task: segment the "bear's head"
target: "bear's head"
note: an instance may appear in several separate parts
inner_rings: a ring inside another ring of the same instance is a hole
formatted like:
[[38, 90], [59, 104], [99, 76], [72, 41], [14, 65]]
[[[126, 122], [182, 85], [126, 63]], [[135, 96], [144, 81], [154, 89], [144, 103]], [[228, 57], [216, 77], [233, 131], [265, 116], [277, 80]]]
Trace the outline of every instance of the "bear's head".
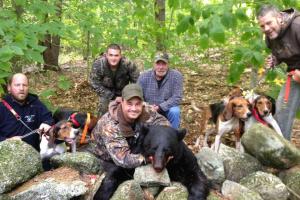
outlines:
[[183, 139], [186, 133], [185, 129], [178, 130], [170, 127], [155, 125], [148, 126], [143, 126], [141, 132], [141, 136], [143, 139], [142, 150], [143, 148], [143, 154], [149, 163], [150, 161], [155, 171], [160, 172], [166, 167], [169, 161], [175, 162], [180, 159], [183, 146]]

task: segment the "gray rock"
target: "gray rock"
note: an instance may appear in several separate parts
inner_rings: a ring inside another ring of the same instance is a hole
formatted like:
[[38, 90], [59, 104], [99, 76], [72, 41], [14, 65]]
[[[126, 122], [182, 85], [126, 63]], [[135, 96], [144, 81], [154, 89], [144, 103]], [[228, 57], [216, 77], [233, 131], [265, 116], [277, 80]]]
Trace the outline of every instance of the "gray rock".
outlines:
[[289, 195], [289, 193], [286, 187], [278, 177], [274, 176], [274, 175], [259, 171], [252, 174], [244, 178], [240, 181], [240, 184], [246, 187], [251, 190], [255, 191], [260, 194], [261, 197], [265, 200], [284, 200], [288, 199]]
[[289, 169], [285, 171], [282, 171], [279, 175], [280, 178], [286, 186], [287, 186], [290, 193], [290, 199], [293, 200], [299, 200], [300, 198], [300, 166], [296, 166], [294, 167]]
[[288, 141], [279, 135], [271, 129], [261, 124], [254, 124], [242, 137], [242, 143], [248, 153], [254, 156], [264, 165], [282, 169], [289, 168], [298, 164], [300, 164], [300, 151]]
[[171, 182], [167, 171], [165, 168], [162, 172], [158, 173], [154, 170], [151, 164], [147, 164], [149, 165], [141, 166], [136, 168], [134, 174], [134, 180], [138, 182], [141, 186], [147, 186], [145, 187], [154, 186], [169, 186]]
[[67, 168], [59, 168], [55, 170], [43, 173], [19, 187], [9, 193], [9, 196], [16, 200], [68, 200], [85, 194], [88, 190], [86, 183], [81, 180], [78, 172], [73, 169]]
[[102, 169], [100, 164], [98, 160], [93, 154], [86, 152], [77, 152], [73, 153], [65, 153], [58, 155], [53, 156], [50, 160], [52, 165], [56, 168], [64, 166], [69, 167], [71, 167], [81, 172], [81, 173], [90, 174], [95, 174], [102, 173]]
[[157, 200], [187, 200], [188, 198], [188, 192], [186, 188], [181, 184], [177, 182], [172, 182], [171, 186], [167, 187], [164, 188], [159, 194], [156, 199]]
[[31, 146], [24, 142], [16, 140], [6, 140], [0, 143], [0, 194], [9, 191], [21, 183], [23, 183], [42, 171], [42, 165], [40, 156], [38, 152]]
[[138, 182], [137, 182], [133, 180], [129, 180], [122, 183], [118, 188], [113, 195], [110, 200], [143, 200], [144, 198], [144, 196], [143, 191]]
[[258, 160], [248, 154], [239, 152], [235, 149], [222, 144], [220, 146], [219, 152], [219, 156], [222, 158], [224, 166], [226, 180], [230, 180], [235, 182], [239, 182], [240, 179], [256, 171], [262, 170], [262, 166]]
[[224, 196], [225, 197], [229, 199], [248, 200], [263, 200], [260, 195], [256, 192], [249, 189], [243, 186], [238, 183], [231, 181], [227, 180], [223, 183], [222, 188], [222, 193]]
[[203, 172], [212, 183], [214, 185], [221, 185], [225, 179], [225, 174], [223, 162], [220, 156], [214, 151], [207, 147], [203, 147], [200, 151], [200, 152], [195, 155], [197, 159], [198, 164]]

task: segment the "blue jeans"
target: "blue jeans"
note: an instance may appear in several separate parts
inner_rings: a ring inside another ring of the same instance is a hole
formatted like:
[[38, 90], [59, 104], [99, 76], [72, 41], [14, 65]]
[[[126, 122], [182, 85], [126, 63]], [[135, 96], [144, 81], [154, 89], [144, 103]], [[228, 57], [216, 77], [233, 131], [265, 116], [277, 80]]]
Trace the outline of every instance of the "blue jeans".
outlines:
[[286, 87], [286, 82], [282, 87], [279, 95], [276, 102], [276, 109], [275, 118], [277, 121], [283, 134], [284, 138], [290, 141], [291, 139], [292, 128], [295, 116], [297, 111], [300, 106], [300, 84], [296, 82], [293, 80], [291, 80], [289, 97], [288, 98], [288, 102], [286, 103], [284, 102], [284, 98]]
[[171, 107], [168, 111], [160, 111], [160, 115], [161, 114], [166, 117], [171, 124], [172, 127], [176, 129], [178, 129], [180, 125], [180, 110], [179, 106], [173, 106], [175, 107]]

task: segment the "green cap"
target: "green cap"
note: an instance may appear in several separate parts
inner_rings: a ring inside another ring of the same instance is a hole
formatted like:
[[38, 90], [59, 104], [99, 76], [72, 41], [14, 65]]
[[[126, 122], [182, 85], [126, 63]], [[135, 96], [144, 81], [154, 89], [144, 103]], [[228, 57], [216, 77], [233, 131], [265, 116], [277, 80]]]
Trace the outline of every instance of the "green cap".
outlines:
[[143, 98], [143, 92], [141, 87], [137, 84], [129, 84], [125, 86], [122, 91], [122, 97], [126, 100], [128, 100], [134, 97], [137, 97], [141, 99], [141, 100], [145, 100]]
[[169, 57], [167, 53], [160, 52], [156, 54], [155, 57], [155, 63], [159, 61], [164, 61], [166, 63], [170, 62], [169, 61]]

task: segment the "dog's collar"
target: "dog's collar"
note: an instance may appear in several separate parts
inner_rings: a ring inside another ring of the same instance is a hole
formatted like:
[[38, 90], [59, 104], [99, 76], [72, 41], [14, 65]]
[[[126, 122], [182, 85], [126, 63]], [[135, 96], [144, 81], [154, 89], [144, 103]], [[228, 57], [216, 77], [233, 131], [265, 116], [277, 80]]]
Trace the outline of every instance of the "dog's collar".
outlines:
[[71, 121], [75, 127], [80, 127], [80, 124], [75, 118], [77, 114], [77, 112], [74, 113], [70, 115], [72, 116], [70, 116], [68, 121]]
[[259, 122], [265, 125], [267, 125], [267, 122], [265, 120], [261, 118], [256, 110], [257, 109], [252, 109], [252, 116]]

